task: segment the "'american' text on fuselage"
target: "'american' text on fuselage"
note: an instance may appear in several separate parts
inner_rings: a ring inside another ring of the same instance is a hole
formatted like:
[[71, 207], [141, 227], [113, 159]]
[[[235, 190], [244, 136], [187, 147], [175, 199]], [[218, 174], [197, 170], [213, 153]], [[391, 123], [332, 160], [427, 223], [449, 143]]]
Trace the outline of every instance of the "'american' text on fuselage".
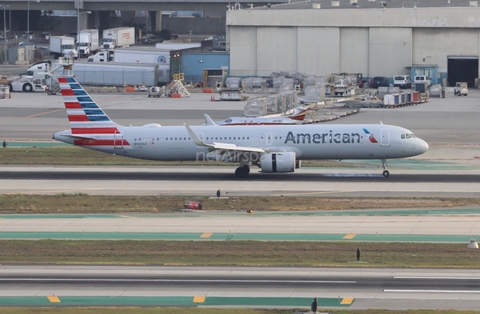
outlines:
[[296, 136], [290, 131], [287, 135], [285, 141], [287, 145], [289, 141], [293, 144], [309, 144], [313, 143], [315, 144], [336, 143], [340, 144], [341, 143], [347, 144], [352, 143], [360, 143], [361, 137], [360, 133], [337, 133], [333, 134], [333, 130], [328, 133], [316, 133], [312, 134], [306, 133], [297, 133]]

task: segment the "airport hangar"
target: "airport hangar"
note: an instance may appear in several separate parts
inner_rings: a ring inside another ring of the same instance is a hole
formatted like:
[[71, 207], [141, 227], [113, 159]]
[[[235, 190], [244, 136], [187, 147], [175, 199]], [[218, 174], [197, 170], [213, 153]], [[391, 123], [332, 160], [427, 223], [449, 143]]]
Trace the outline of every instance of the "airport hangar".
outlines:
[[396, 74], [427, 75], [432, 76], [432, 84], [441, 83], [444, 78], [451, 87], [458, 81], [467, 81], [471, 87], [477, 85], [479, 75], [480, 33], [480, 7], [477, 1], [459, 0], [418, 0], [414, 2], [391, 0], [382, 1], [366, 0], [347, 0], [333, 1], [322, 0], [313, 2], [308, 1], [233, 10], [227, 11], [227, 48], [230, 52], [230, 76], [268, 76], [273, 72], [297, 72], [313, 75], [328, 75], [332, 73], [362, 73], [364, 77], [385, 76], [391, 80]]

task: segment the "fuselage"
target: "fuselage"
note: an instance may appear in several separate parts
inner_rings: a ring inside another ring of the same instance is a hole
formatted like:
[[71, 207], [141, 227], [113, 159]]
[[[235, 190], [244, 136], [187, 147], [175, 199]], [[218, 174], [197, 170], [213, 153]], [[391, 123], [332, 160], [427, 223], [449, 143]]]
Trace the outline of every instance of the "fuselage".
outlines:
[[[378, 124], [363, 125], [359, 124], [310, 124], [312, 125], [232, 126], [226, 128], [215, 126], [192, 126], [191, 128], [205, 144], [218, 143], [233, 144], [239, 146], [261, 148], [268, 152], [295, 152], [297, 160], [314, 159], [385, 159], [409, 157], [421, 154], [428, 150], [428, 144], [408, 130], [397, 126]], [[151, 125], [142, 127], [118, 127], [116, 134], [94, 135], [91, 139], [75, 138], [70, 130], [54, 133], [54, 139], [73, 144], [109, 153], [136, 158], [155, 160], [175, 161], [185, 161], [210, 159], [208, 147], [202, 146], [197, 146], [191, 138], [185, 126], [168, 126]]]

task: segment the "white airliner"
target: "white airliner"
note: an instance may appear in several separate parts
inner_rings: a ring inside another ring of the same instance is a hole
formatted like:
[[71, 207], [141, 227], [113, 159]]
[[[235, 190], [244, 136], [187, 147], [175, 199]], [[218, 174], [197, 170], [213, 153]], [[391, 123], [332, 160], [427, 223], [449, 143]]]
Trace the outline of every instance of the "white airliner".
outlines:
[[155, 123], [139, 126], [121, 126], [113, 122], [86, 92], [74, 78], [58, 78], [61, 89], [71, 129], [54, 133], [53, 139], [103, 152], [135, 158], [168, 161], [216, 160], [240, 163], [234, 174], [238, 177], [245, 177], [250, 171], [249, 165], [258, 165], [263, 173], [273, 173], [294, 172], [299, 166], [300, 160], [331, 159], [381, 159], [383, 164], [383, 176], [388, 177], [390, 172], [386, 169], [386, 159], [410, 157], [427, 152], [429, 147], [427, 143], [414, 135], [411, 131], [401, 127], [381, 124], [329, 124], [254, 126], [232, 126], [227, 128], [213, 125], [209, 126], [161, 126]]
[[300, 124], [305, 118], [307, 114], [311, 109], [307, 107], [301, 107], [297, 109], [291, 114], [283, 116], [275, 116], [277, 115], [258, 117], [231, 117], [226, 119], [222, 121], [218, 121], [214, 122], [209, 116], [205, 114], [206, 125], [230, 126], [241, 125], [246, 125], [250, 126], [255, 125], [285, 125]]

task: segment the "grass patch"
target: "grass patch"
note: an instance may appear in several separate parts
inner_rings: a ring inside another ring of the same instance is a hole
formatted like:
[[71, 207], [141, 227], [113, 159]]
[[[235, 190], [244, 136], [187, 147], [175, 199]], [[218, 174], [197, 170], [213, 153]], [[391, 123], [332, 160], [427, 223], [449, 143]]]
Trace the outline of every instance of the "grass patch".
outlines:
[[82, 193], [70, 194], [63, 194], [53, 195], [0, 194], [0, 214], [71, 213], [82, 213], [86, 214], [103, 213], [130, 213], [135, 212], [140, 213], [175, 212], [182, 208], [185, 200], [201, 201], [205, 210], [245, 211], [249, 209], [256, 211], [296, 211], [337, 210], [372, 209], [379, 208], [384, 209], [407, 208], [439, 208], [462, 207], [476, 207], [480, 205], [480, 199], [448, 198], [443, 199], [433, 198], [415, 198], [411, 199], [395, 198], [340, 198], [298, 197], [290, 196], [286, 197], [268, 196], [231, 197], [223, 199], [211, 199], [207, 197], [163, 196], [112, 196], [90, 195]]
[[[373, 267], [406, 267], [473, 268], [478, 267], [479, 250], [467, 249], [467, 244], [409, 243], [358, 243], [336, 242], [283, 242], [239, 241], [220, 242], [212, 241], [143, 241], [121, 240], [117, 241], [55, 240], [40, 240], [36, 241], [20, 240], [1, 240], [2, 254], [2, 264], [93, 264], [116, 265], [197, 265], [220, 266], [306, 266]], [[361, 262], [356, 261], [357, 248], [361, 248]]]

